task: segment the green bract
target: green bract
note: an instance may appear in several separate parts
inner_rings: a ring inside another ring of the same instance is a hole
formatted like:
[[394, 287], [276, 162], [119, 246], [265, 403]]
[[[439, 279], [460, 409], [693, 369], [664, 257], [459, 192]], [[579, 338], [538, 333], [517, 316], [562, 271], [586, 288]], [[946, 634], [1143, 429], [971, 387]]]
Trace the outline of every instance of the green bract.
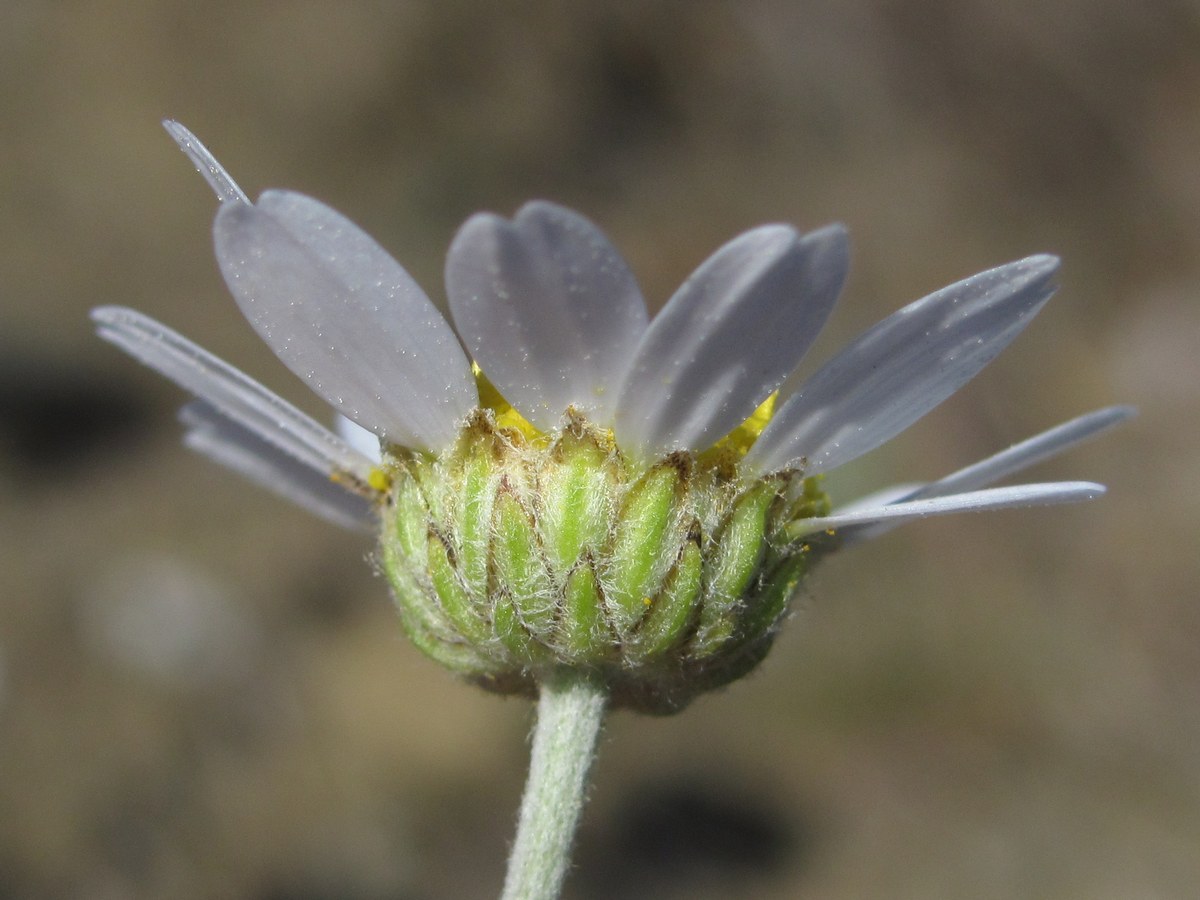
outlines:
[[761, 660], [814, 553], [813, 541], [788, 541], [783, 534], [789, 522], [828, 513], [828, 501], [815, 480], [787, 470], [757, 479], [740, 477], [734, 453], [674, 453], [648, 464], [636, 464], [617, 448], [608, 433], [571, 412], [560, 432], [531, 439], [517, 430], [498, 426], [491, 410], [475, 411], [451, 448], [438, 456], [402, 451], [385, 459], [391, 486], [383, 516], [381, 559], [409, 635], [425, 653], [457, 672], [497, 691], [529, 693], [554, 669], [586, 669], [611, 686], [615, 704], [656, 712], [678, 711], [696, 695], [742, 676]]

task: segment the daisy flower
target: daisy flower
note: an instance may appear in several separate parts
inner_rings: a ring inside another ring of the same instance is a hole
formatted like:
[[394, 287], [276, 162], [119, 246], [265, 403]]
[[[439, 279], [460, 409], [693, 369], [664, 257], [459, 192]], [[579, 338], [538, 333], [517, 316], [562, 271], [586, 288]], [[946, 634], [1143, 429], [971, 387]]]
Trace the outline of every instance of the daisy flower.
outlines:
[[[803, 576], [822, 553], [924, 516], [1090, 500], [1105, 490], [1093, 482], [993, 485], [1125, 419], [1132, 410], [1116, 406], [1084, 415], [930, 484], [891, 488], [843, 506], [830, 503], [820, 476], [882, 445], [964, 385], [1024, 329], [1053, 293], [1058, 259], [1043, 254], [984, 271], [908, 305], [860, 335], [807, 378], [796, 370], [834, 307], [848, 269], [848, 240], [840, 224], [803, 234], [788, 225], [765, 225], [735, 237], [702, 263], [652, 319], [626, 262], [599, 228], [572, 210], [539, 200], [527, 204], [510, 220], [485, 212], [469, 218], [450, 245], [444, 279], [453, 326], [403, 268], [360, 228], [327, 206], [299, 193], [271, 190], [252, 202], [202, 144], [178, 122], [164, 124], [219, 196], [213, 239], [222, 275], [244, 315], [274, 353], [340, 415], [334, 432], [168, 327], [128, 308], [102, 307], [92, 313], [101, 336], [196, 395], [182, 413], [187, 445], [336, 523], [380, 533], [378, 561], [394, 592], [404, 627], [424, 653], [494, 691], [535, 693], [565, 679], [590, 697], [590, 714], [573, 705], [566, 722], [597, 721], [605, 702], [656, 712], [677, 711], [697, 694], [739, 677], [762, 660]], [[539, 892], [516, 876], [508, 896], [553, 896], [562, 867]]]
[[[1021, 332], [1054, 292], [1055, 256], [1034, 256], [972, 276], [908, 305], [860, 335], [810, 377], [799, 378], [796, 369], [832, 310], [848, 270], [847, 235], [839, 224], [803, 234], [786, 225], [766, 225], [737, 236], [703, 263], [651, 321], [635, 277], [608, 238], [585, 217], [545, 201], [528, 202], [511, 221], [486, 212], [469, 218], [450, 245], [445, 272], [453, 329], [418, 285], [382, 247], [340, 213], [300, 193], [267, 190], [254, 204], [195, 136], [173, 120], [164, 124], [222, 200], [213, 229], [220, 271], [247, 319], [279, 358], [339, 413], [337, 434], [234, 368], [158, 322], [130, 309], [104, 306], [92, 312], [99, 334], [198, 397], [181, 411], [186, 444], [337, 524], [383, 528], [383, 562], [421, 649], [494, 687], [528, 686], [540, 664], [558, 666], [586, 643], [585, 663], [600, 664], [617, 644], [645, 642], [661, 594], [684, 590], [674, 582], [720, 580], [762, 584], [764, 557], [778, 566], [781, 545], [805, 555], [925, 516], [1086, 500], [1103, 493], [1101, 485], [1078, 481], [991, 488], [998, 481], [1125, 419], [1132, 410], [1117, 406], [1085, 415], [929, 485], [891, 488], [832, 510], [817, 477], [883, 444], [960, 388]], [[716, 596], [701, 584], [653, 648], [696, 631], [695, 605], [747, 606], [745, 592], [725, 583]], [[563, 615], [574, 578], [591, 580], [592, 621], [580, 624]], [[722, 534], [739, 528], [740, 516], [752, 517], [767, 540]], [[509, 569], [530, 597], [510, 598], [517, 584], [495, 585], [497, 569]], [[434, 532], [443, 549], [432, 557], [412, 530]], [[789, 597], [776, 598], [762, 633], [770, 634]], [[477, 644], [495, 645], [500, 667], [476, 658]], [[427, 608], [457, 604], [476, 608], [444, 614]], [[689, 692], [671, 684], [673, 705]], [[725, 617], [722, 630], [745, 628]], [[790, 596], [798, 572], [783, 583]]]

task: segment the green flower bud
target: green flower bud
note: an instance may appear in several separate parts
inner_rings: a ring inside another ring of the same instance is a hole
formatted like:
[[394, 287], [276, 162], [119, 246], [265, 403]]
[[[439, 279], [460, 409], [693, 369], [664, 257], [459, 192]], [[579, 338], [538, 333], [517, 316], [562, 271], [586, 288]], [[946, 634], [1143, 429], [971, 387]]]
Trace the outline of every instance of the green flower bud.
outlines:
[[384, 509], [380, 562], [395, 595], [404, 628], [422, 651], [454, 671], [498, 692], [534, 693], [541, 678], [562, 667], [587, 670], [610, 685], [614, 704], [652, 712], [676, 712], [698, 694], [739, 678], [761, 661], [816, 550], [811, 540], [794, 541], [785, 536], [788, 523], [828, 512], [828, 502], [817, 481], [790, 470], [752, 479], [739, 475], [736, 452], [674, 453], [643, 466], [622, 455], [609, 434], [571, 411], [561, 432], [546, 437], [499, 426], [491, 410], [474, 412], [453, 447], [437, 456], [403, 452], [387, 457], [388, 500]]

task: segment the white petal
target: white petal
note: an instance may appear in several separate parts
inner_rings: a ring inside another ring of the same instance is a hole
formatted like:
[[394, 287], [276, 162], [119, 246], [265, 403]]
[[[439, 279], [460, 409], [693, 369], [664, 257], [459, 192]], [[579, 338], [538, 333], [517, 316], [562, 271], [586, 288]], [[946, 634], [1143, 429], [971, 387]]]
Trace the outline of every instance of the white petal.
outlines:
[[618, 397], [616, 434], [621, 443], [651, 455], [678, 448], [703, 450], [740, 424], [795, 368], [827, 319], [843, 284], [848, 265], [848, 244], [844, 227], [833, 225], [801, 238], [791, 227], [774, 225], [755, 229], [730, 241], [698, 268], [654, 320], [643, 339]]
[[[838, 506], [838, 514], [847, 514], [866, 509], [872, 509], [912, 498], [913, 493], [923, 485], [917, 483], [908, 483], [904, 484], [895, 484], [875, 491]], [[803, 488], [803, 482], [798, 485]]]
[[462, 226], [451, 245], [446, 262], [446, 288], [455, 325], [478, 364], [503, 396], [540, 430], [556, 427], [569, 405], [575, 405], [603, 424], [610, 424], [616, 389], [648, 321], [640, 289], [620, 254], [594, 224], [570, 210], [541, 200], [524, 205], [511, 223], [493, 214], [476, 214]]
[[848, 513], [799, 520], [786, 527], [789, 539], [796, 539], [815, 532], [886, 521], [901, 521], [966, 511], [981, 511], [1068, 503], [1094, 499], [1105, 492], [1103, 485], [1087, 482], [1058, 482], [1043, 484], [1031, 484], [982, 490], [943, 497], [890, 504]]
[[745, 463], [764, 472], [800, 462], [807, 473], [829, 470], [871, 450], [903, 430], [965, 384], [1019, 334], [1055, 290], [1050, 281], [1059, 264], [1055, 256], [1032, 257], [975, 275], [915, 302], [867, 330], [792, 393], [785, 384], [775, 416], [747, 455]]
[[[984, 488], [1001, 479], [1058, 455], [1131, 418], [1137, 412], [1133, 407], [1117, 406], [1098, 410], [1069, 421], [1019, 443], [1001, 452], [931, 483], [912, 486], [886, 502], [895, 502], [934, 498]], [[894, 527], [893, 523], [884, 522], [874, 525], [860, 526], [842, 533], [843, 542], [873, 539]], [[863, 498], [839, 511], [844, 512], [864, 506], [868, 498]]]
[[342, 215], [313, 199], [295, 193], [272, 191], [264, 193], [256, 205], [223, 203], [214, 225], [216, 252], [224, 277], [246, 317], [283, 362], [343, 414], [392, 443], [423, 449], [437, 449], [453, 442], [458, 421], [478, 402], [468, 360], [448, 324], [411, 277], [374, 240]]
[[364, 530], [373, 523], [372, 506], [367, 498], [350, 492], [330, 478], [328, 474], [299, 462], [240, 425], [224, 417], [213, 407], [202, 401], [196, 401], [180, 410], [180, 418], [188, 428], [184, 438], [185, 446], [208, 457], [331, 523], [353, 530]]
[[1097, 410], [1074, 419], [1034, 436], [990, 457], [913, 491], [907, 499], [936, 497], [978, 489], [1060, 454], [1127, 420], [1136, 414], [1136, 409], [1128, 406], [1116, 406]]
[[380, 440], [371, 432], [340, 414], [336, 416], [335, 426], [337, 434], [350, 446], [376, 464], [380, 463], [382, 459]]
[[235, 202], [250, 203], [249, 198], [199, 139], [179, 122], [168, 119], [162, 122], [164, 127], [209, 184], [222, 202]]
[[323, 472], [326, 478], [339, 471], [365, 480], [372, 463], [323, 426], [246, 375], [162, 324], [134, 310], [120, 307], [101, 307], [92, 311], [91, 316], [98, 325], [98, 335], [205, 401], [224, 415], [309, 468]]

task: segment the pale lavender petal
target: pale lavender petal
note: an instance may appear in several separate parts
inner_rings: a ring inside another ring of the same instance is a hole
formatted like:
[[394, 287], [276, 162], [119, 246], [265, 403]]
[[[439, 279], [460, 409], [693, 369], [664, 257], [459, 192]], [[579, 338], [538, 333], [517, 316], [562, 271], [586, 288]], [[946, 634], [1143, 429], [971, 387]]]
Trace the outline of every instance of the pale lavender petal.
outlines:
[[732, 240], [701, 265], [655, 318], [639, 346], [617, 401], [616, 433], [623, 446], [635, 448], [647, 456], [679, 448], [704, 450], [745, 420], [799, 363], [831, 312], [848, 269], [848, 243], [844, 228], [836, 224], [802, 237], [790, 226], [762, 226]]
[[912, 498], [913, 493], [923, 485], [916, 483], [904, 483], [891, 485], [856, 498], [846, 503], [838, 505], [837, 510], [838, 514], [847, 514], [865, 509], [872, 509]]
[[339, 472], [365, 480], [372, 463], [323, 426], [246, 375], [166, 326], [134, 310], [120, 307], [100, 307], [91, 312], [99, 335], [203, 400], [227, 417], [309, 468], [323, 472], [326, 477]]
[[1094, 499], [1105, 492], [1103, 485], [1087, 482], [1057, 482], [1044, 484], [1030, 484], [990, 489], [860, 509], [853, 512], [799, 520], [786, 527], [787, 535], [791, 539], [826, 530], [886, 521], [903, 521], [965, 511], [982, 511], [1070, 503]]
[[[931, 483], [912, 486], [887, 502], [896, 502], [940, 497], [984, 488], [1002, 479], [1060, 454], [1135, 416], [1137, 410], [1128, 406], [1114, 406], [1091, 412], [1041, 433], [992, 456]], [[856, 542], [875, 538], [895, 526], [890, 521], [872, 525], [860, 526], [842, 533], [843, 542], [852, 539]], [[845, 512], [865, 506], [866, 497], [838, 511]]]
[[180, 418], [187, 428], [184, 438], [184, 445], [329, 522], [352, 530], [368, 530], [373, 524], [373, 506], [366, 497], [349, 491], [322, 471], [303, 464], [242, 426], [225, 417], [215, 408], [202, 401], [196, 401], [181, 409]]
[[491, 382], [532, 424], [545, 431], [557, 426], [568, 406], [575, 406], [602, 424], [611, 424], [616, 390], [648, 321], [645, 305], [637, 282], [617, 250], [594, 224], [569, 209], [537, 200], [522, 207], [511, 222], [492, 214], [476, 214], [463, 225], [450, 247], [446, 265], [446, 289], [455, 325], [473, 356]]
[[223, 203], [213, 228], [219, 267], [244, 314], [281, 360], [340, 412], [389, 442], [419, 449], [439, 450], [455, 440], [458, 422], [477, 404], [477, 394], [467, 358], [450, 327], [417, 284], [372, 238], [339, 213], [305, 195], [269, 190], [253, 205]]
[[162, 122], [164, 127], [209, 184], [222, 202], [238, 202], [250, 204], [249, 198], [199, 139], [179, 122], [168, 119]]
[[338, 414], [335, 421], [336, 432], [347, 444], [376, 464], [381, 463], [382, 457], [380, 441], [376, 435], [342, 415]]
[[961, 387], [999, 353], [1025, 327], [1054, 291], [1051, 279], [1058, 267], [1057, 258], [1043, 254], [978, 274], [909, 305], [865, 332], [795, 390], [785, 384], [775, 416], [746, 456], [746, 464], [762, 472], [799, 464], [808, 473], [827, 471], [877, 447], [907, 427]]
[[981, 488], [1060, 454], [1133, 417], [1137, 411], [1131, 406], [1115, 406], [1097, 410], [1074, 419], [1034, 436], [990, 457], [913, 491], [906, 499], [918, 499], [943, 496]]

